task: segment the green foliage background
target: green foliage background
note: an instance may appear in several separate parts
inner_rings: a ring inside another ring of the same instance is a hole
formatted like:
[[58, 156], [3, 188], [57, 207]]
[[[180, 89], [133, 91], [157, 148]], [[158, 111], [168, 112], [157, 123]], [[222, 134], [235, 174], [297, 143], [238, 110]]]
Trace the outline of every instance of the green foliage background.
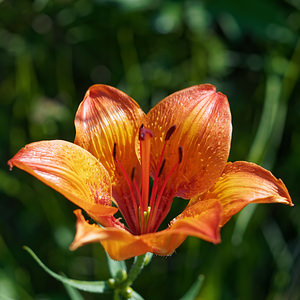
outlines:
[[[147, 299], [179, 299], [202, 272], [206, 277], [199, 299], [213, 300], [224, 299], [300, 299], [300, 210], [299, 206], [300, 130], [299, 72], [300, 68], [300, 2], [296, 0], [211, 1], [115, 0], [52, 0], [0, 0], [0, 213], [0, 295], [6, 299], [69, 299], [63, 286], [43, 272], [22, 248], [24, 244], [30, 246], [46, 264], [56, 271], [62, 271], [70, 277], [85, 280], [101, 280], [109, 277], [105, 254], [100, 245], [87, 245], [74, 252], [67, 250], [75, 232], [74, 206], [57, 193], [22, 171], [15, 169], [9, 173], [7, 162], [21, 147], [30, 142], [46, 139], [64, 139], [72, 142], [74, 135], [73, 121], [76, 110], [88, 87], [97, 82], [117, 87], [136, 99], [145, 111], [172, 92], [198, 83], [211, 83], [228, 96], [233, 116], [233, 136], [230, 160], [250, 160], [271, 169], [276, 176], [284, 180], [295, 204], [294, 208], [277, 205], [262, 205], [245, 210], [227, 224], [222, 231], [223, 242], [216, 246], [191, 237], [170, 257], [154, 257], [151, 263], [135, 282], [134, 288]], [[106, 296], [82, 293], [85, 299], [110, 299]], [[174, 212], [184, 206], [178, 198], [174, 203]]]

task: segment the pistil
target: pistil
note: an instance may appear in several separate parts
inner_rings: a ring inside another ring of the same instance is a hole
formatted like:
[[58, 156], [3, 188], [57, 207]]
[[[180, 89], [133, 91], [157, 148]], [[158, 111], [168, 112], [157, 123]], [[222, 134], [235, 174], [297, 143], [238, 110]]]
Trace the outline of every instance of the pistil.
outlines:
[[144, 209], [147, 207], [149, 194], [149, 187], [150, 165], [150, 157], [151, 143], [151, 139], [153, 135], [151, 131], [141, 126], [139, 134], [140, 146], [141, 163], [142, 183], [142, 208]]
[[[150, 169], [151, 139], [153, 136], [152, 132], [148, 129], [144, 128], [142, 124], [139, 133], [140, 146], [141, 166], [141, 173], [142, 178], [141, 185], [142, 183], [141, 190], [142, 194], [141, 209], [143, 212], [147, 212], [146, 208], [148, 207], [149, 193], [149, 185]], [[142, 213], [141, 216], [141, 226], [142, 234], [145, 228], [145, 220], [144, 213]]]

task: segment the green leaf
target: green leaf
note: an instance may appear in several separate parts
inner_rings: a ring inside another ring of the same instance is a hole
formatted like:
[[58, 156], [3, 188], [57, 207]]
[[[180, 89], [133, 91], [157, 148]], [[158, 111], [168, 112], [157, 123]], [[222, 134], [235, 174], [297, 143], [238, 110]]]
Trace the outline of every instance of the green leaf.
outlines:
[[145, 267], [146, 266], [151, 262], [153, 255], [153, 253], [149, 252], [147, 252], [146, 255], [144, 263]]
[[128, 299], [130, 300], [144, 300], [144, 298], [135, 291], [133, 291], [131, 298]]
[[59, 275], [51, 270], [45, 265], [42, 262], [37, 256], [29, 247], [25, 246], [23, 248], [27, 251], [44, 270], [50, 275], [59, 281], [70, 286], [78, 289], [81, 290], [94, 293], [102, 293], [106, 292], [110, 289], [105, 281], [85, 281], [70, 279], [63, 276]]
[[109, 270], [112, 277], [115, 277], [119, 271], [124, 270], [126, 273], [127, 271], [126, 265], [125, 261], [118, 261], [111, 259], [107, 253], [107, 258]]
[[71, 300], [84, 300], [84, 299], [77, 289], [76, 289], [65, 283], [63, 283], [64, 286]]
[[182, 298], [179, 299], [182, 300], [194, 300], [197, 296], [199, 293], [203, 283], [204, 279], [204, 275], [199, 275], [196, 281]]

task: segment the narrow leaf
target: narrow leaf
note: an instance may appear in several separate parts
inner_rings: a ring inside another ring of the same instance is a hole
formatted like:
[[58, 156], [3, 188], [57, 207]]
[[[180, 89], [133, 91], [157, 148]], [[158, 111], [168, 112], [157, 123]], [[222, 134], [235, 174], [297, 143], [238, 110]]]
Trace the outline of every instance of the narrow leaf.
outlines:
[[153, 253], [149, 252], [147, 252], [146, 255], [144, 263], [146, 267], [151, 261], [153, 256]]
[[133, 291], [131, 298], [128, 299], [130, 300], [144, 300], [144, 298], [135, 291]]
[[84, 299], [77, 289], [76, 289], [65, 283], [63, 283], [64, 286], [71, 300], [84, 300]]
[[94, 293], [103, 293], [109, 290], [109, 288], [106, 282], [104, 281], [85, 281], [70, 279], [63, 276], [59, 275], [51, 270], [45, 265], [42, 262], [37, 256], [29, 247], [25, 246], [23, 248], [27, 251], [44, 270], [45, 271], [50, 275], [59, 281], [73, 287], [78, 289], [81, 290]]
[[127, 272], [126, 264], [125, 261], [117, 261], [110, 258], [108, 254], [107, 253], [108, 268], [109, 266], [110, 275], [113, 277], [115, 277], [118, 272], [119, 271], [123, 270]]
[[199, 275], [196, 281], [195, 282], [187, 292], [180, 300], [194, 300], [197, 296], [199, 293], [203, 283], [204, 279], [204, 275]]

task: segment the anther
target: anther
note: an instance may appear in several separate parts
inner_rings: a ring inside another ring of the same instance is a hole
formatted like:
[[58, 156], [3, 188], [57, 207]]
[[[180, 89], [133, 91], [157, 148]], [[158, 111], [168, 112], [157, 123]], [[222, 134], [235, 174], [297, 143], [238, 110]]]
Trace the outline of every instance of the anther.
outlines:
[[144, 213], [143, 211], [145, 223], [146, 225], [147, 223], [148, 222], [151, 210], [151, 208], [149, 205], [146, 211], [145, 209]]
[[164, 168], [166, 160], [167, 159], [164, 159], [161, 166], [159, 170], [158, 177], [160, 177]]
[[116, 147], [117, 145], [115, 141], [113, 149], [113, 157], [115, 161], [116, 159]]
[[180, 164], [182, 161], [183, 154], [183, 150], [182, 146], [179, 146], [178, 149], [179, 159], [178, 163]]
[[165, 137], [165, 141], [169, 140], [171, 136], [174, 132], [176, 128], [176, 125], [174, 125], [170, 127], [167, 132]]
[[135, 180], [134, 179], [135, 171], [136, 167], [133, 167], [131, 174], [131, 181]]

